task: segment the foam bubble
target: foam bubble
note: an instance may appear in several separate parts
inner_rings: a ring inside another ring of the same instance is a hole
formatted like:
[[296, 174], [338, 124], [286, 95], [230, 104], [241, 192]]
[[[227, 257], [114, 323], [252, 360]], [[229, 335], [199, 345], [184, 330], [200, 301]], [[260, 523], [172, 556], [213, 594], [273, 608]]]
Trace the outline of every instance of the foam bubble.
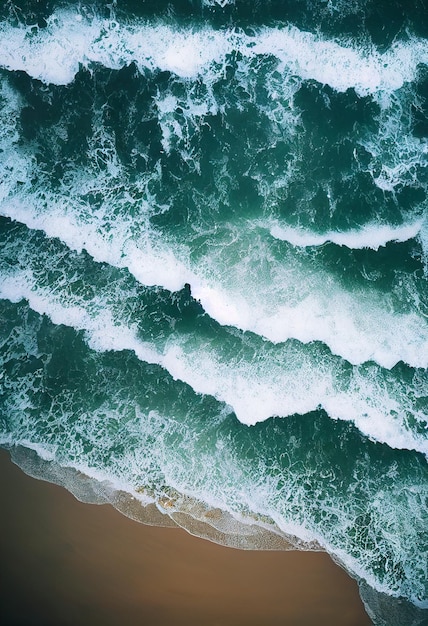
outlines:
[[[195, 169], [199, 171], [199, 165], [191, 148], [191, 136], [207, 116], [214, 115], [218, 112], [218, 107], [211, 89], [205, 90], [202, 97], [194, 93], [192, 87], [186, 86], [186, 93], [184, 98], [179, 99], [170, 93], [164, 95], [158, 94], [154, 99], [158, 112], [158, 120], [162, 133], [162, 145], [165, 152], [169, 155], [172, 147], [177, 147], [184, 162], [193, 164]], [[180, 109], [182, 120], [177, 119], [175, 113]]]
[[[241, 228], [241, 239], [237, 242], [236, 260], [227, 267], [219, 254], [204, 260], [206, 271], [205, 277], [198, 272], [194, 293], [201, 301], [206, 311], [221, 323], [234, 325], [243, 330], [249, 330], [278, 344], [293, 338], [307, 344], [316, 340], [324, 342], [336, 354], [356, 365], [371, 360], [387, 368], [391, 368], [400, 360], [416, 367], [427, 367], [426, 348], [421, 353], [421, 346], [428, 346], [428, 323], [422, 312], [416, 308], [407, 312], [400, 311], [399, 304], [367, 284], [358, 290], [346, 290], [333, 275], [293, 251], [281, 250], [281, 257], [273, 257], [269, 242], [264, 237], [260, 237], [257, 244], [257, 255], [249, 257], [239, 250], [246, 248], [246, 241]], [[231, 258], [231, 244], [227, 249], [227, 260]], [[208, 283], [211, 287], [207, 290], [204, 284]]]
[[1, 129], [0, 140], [1, 161], [0, 164], [0, 203], [11, 195], [19, 184], [27, 182], [32, 168], [32, 159], [17, 147], [19, 139], [19, 132], [17, 125], [23, 104], [21, 99], [17, 93], [11, 88], [7, 81], [0, 80], [0, 125]]
[[114, 320], [112, 312], [107, 308], [103, 309], [100, 305], [95, 315], [82, 305], [69, 303], [65, 305], [56, 300], [46, 289], [36, 289], [36, 282], [30, 271], [21, 273], [15, 273], [11, 277], [3, 276], [0, 281], [0, 298], [16, 303], [24, 299], [29, 303], [31, 309], [42, 315], [47, 315], [54, 324], [67, 326], [87, 332], [89, 345], [93, 349], [100, 351], [117, 350], [133, 350], [141, 360], [153, 364], [161, 363], [161, 358], [154, 348], [137, 339], [136, 329], [119, 324]]

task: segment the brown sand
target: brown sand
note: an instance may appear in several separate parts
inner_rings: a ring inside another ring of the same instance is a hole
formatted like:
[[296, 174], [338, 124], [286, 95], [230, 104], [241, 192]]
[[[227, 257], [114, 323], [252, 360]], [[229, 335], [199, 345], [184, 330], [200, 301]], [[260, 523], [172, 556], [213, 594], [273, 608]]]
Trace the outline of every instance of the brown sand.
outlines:
[[0, 450], [0, 492], [1, 504], [0, 527], [0, 626], [135, 626], [274, 626], [367, 626], [371, 623], [364, 611], [355, 582], [324, 553], [243, 551], [222, 547], [190, 535], [180, 529], [148, 527], [130, 520], [107, 505], [82, 504], [63, 488], [28, 477], [11, 462], [7, 452]]

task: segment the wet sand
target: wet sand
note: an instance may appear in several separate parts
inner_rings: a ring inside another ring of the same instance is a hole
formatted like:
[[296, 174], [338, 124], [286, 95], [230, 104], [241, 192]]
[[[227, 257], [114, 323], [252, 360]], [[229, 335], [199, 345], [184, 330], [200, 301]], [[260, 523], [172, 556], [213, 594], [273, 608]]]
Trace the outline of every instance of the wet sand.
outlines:
[[0, 449], [0, 496], [1, 500], [0, 533], [1, 574], [0, 581], [0, 626], [170, 626], [370, 626], [370, 622], [358, 594], [357, 584], [324, 553], [243, 551], [220, 546], [192, 536], [180, 529], [149, 527], [130, 520], [108, 505], [82, 504], [63, 488], [28, 477], [12, 463], [7, 452]]

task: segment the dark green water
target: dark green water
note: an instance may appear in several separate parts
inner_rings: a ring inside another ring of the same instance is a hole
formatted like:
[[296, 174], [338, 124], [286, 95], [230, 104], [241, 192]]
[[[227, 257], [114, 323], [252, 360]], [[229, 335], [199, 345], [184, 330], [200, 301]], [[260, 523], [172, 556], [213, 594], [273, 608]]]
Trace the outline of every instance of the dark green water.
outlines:
[[1, 349], [0, 444], [10, 449], [29, 473], [51, 478], [70, 467], [93, 478], [92, 492], [119, 489], [139, 501], [157, 505], [161, 516], [189, 527], [191, 514], [223, 542], [244, 547], [272, 546], [272, 530], [302, 547], [322, 546], [359, 580], [363, 599], [375, 624], [405, 626], [427, 624], [428, 384], [428, 9], [424, 2], [304, 1], [225, 1], [80, 3], [76, 2], [2, 2], [0, 17], [0, 332]]

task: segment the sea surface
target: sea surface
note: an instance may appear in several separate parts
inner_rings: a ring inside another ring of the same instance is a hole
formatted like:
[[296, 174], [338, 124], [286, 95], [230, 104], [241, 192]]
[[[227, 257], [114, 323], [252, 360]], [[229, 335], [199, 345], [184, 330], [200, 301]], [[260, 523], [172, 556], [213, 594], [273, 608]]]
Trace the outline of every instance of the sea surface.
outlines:
[[127, 514], [152, 523], [181, 525], [196, 534], [239, 548], [294, 547], [325, 550], [360, 583], [361, 596], [374, 625], [415, 626], [428, 623], [428, 9], [426, 0], [204, 0], [81, 2], [53, 0], [2, 1], [0, 17], [0, 443], [28, 473], [64, 484], [83, 500], [110, 501]]

